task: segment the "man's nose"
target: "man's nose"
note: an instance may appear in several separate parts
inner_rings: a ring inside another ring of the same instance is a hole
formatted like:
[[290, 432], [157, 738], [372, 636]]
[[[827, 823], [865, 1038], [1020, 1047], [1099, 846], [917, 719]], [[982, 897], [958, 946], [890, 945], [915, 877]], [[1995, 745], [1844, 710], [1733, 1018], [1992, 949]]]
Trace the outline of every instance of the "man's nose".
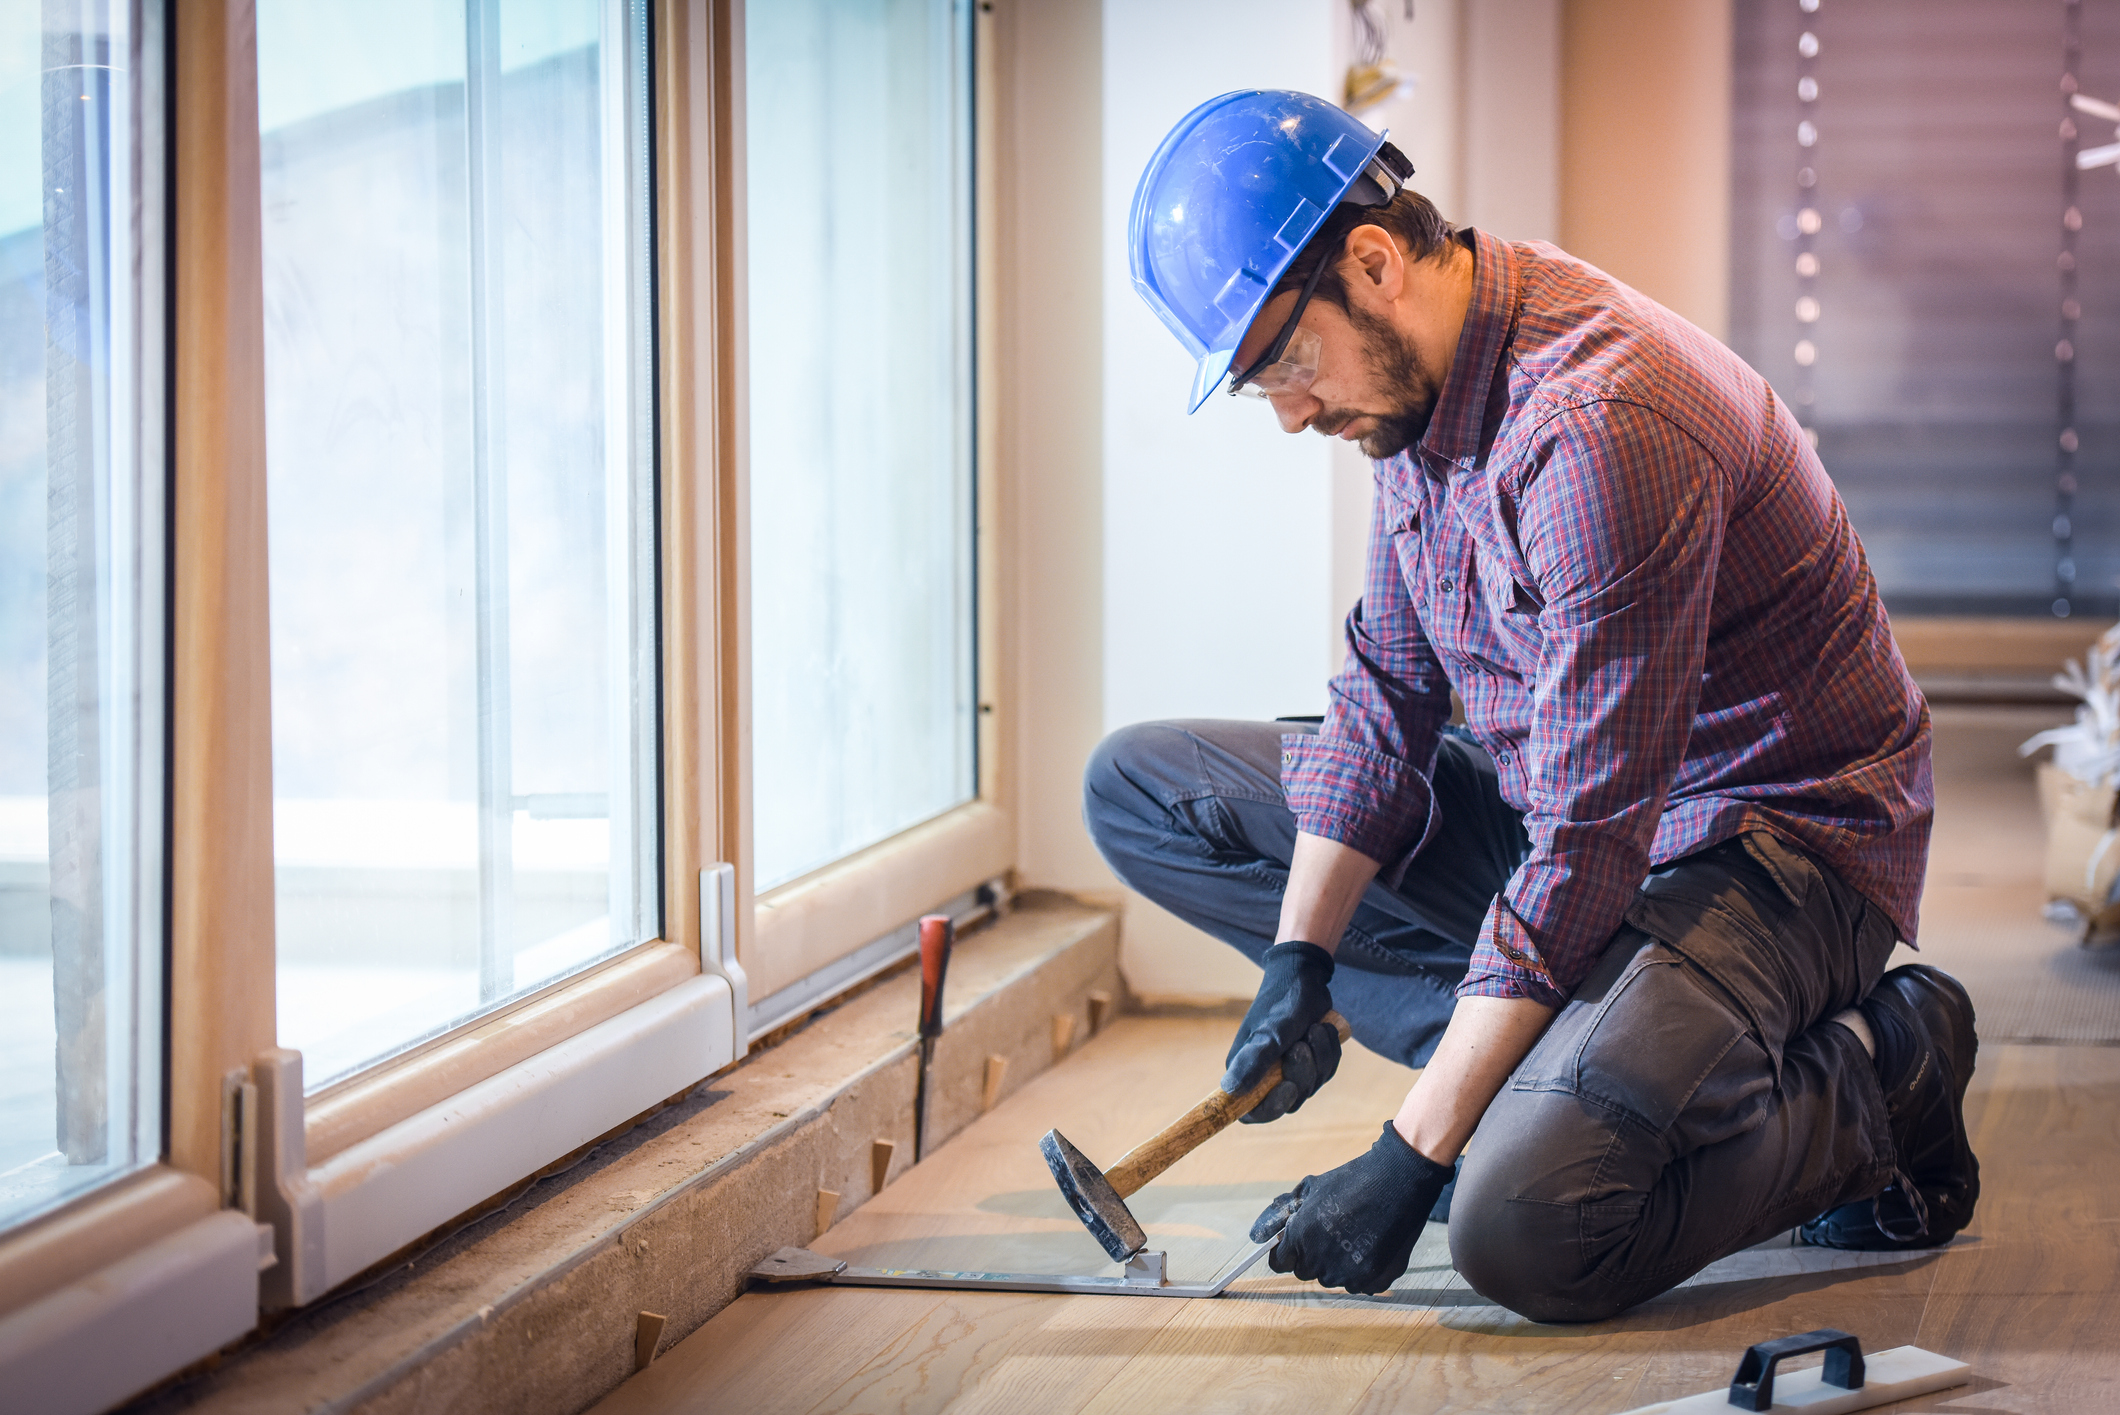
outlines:
[[1322, 403], [1306, 391], [1271, 397], [1272, 406], [1284, 432], [1294, 434], [1306, 430], [1322, 407]]

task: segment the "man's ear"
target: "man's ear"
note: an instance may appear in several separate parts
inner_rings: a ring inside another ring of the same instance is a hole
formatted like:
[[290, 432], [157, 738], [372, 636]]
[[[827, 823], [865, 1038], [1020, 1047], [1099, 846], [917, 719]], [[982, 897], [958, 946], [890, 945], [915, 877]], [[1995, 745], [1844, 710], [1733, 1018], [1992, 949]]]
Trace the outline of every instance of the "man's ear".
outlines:
[[1395, 304], [1402, 292], [1406, 276], [1405, 256], [1387, 231], [1373, 223], [1356, 227], [1349, 234], [1344, 248], [1343, 271], [1350, 301], [1371, 306]]

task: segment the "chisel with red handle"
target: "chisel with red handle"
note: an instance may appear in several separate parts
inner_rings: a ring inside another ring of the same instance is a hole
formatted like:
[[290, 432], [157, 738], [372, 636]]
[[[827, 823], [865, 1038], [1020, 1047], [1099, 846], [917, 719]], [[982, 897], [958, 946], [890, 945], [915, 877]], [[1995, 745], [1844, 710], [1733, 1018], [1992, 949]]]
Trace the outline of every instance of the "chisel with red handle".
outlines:
[[936, 1042], [943, 1028], [943, 987], [954, 940], [954, 922], [948, 915], [927, 915], [918, 921], [921, 976], [921, 1002], [918, 1029], [920, 1041], [920, 1060], [916, 1087], [914, 1157], [916, 1163], [924, 1156], [930, 1089], [930, 1078]]

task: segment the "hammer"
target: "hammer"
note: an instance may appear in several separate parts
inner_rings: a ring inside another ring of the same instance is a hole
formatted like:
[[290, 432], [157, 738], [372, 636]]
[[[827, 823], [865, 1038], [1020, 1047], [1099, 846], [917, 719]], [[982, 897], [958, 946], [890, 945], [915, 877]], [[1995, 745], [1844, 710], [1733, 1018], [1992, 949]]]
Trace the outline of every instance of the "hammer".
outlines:
[[[1277, 1061], [1255, 1085], [1239, 1096], [1216, 1089], [1191, 1110], [1121, 1158], [1109, 1171], [1101, 1171], [1056, 1129], [1047, 1131], [1039, 1147], [1062, 1193], [1083, 1223], [1112, 1259], [1123, 1264], [1146, 1245], [1147, 1237], [1124, 1200], [1216, 1133], [1254, 1108], [1284, 1077]], [[1350, 1025], [1333, 1010], [1320, 1019], [1335, 1029], [1343, 1043], [1351, 1037]]]

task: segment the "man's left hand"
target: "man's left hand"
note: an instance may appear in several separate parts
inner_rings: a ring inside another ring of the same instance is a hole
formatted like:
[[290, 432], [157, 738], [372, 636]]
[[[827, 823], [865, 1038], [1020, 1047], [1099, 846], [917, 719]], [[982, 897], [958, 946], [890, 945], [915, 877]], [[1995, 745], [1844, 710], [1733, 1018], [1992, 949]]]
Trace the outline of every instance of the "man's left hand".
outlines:
[[1380, 1293], [1407, 1270], [1413, 1248], [1440, 1193], [1453, 1176], [1454, 1166], [1435, 1163], [1413, 1149], [1387, 1120], [1379, 1138], [1365, 1154], [1320, 1176], [1306, 1176], [1294, 1191], [1279, 1196], [1257, 1219], [1250, 1233], [1254, 1242], [1264, 1242], [1286, 1218], [1279, 1243], [1268, 1257], [1272, 1269], [1356, 1293]]

